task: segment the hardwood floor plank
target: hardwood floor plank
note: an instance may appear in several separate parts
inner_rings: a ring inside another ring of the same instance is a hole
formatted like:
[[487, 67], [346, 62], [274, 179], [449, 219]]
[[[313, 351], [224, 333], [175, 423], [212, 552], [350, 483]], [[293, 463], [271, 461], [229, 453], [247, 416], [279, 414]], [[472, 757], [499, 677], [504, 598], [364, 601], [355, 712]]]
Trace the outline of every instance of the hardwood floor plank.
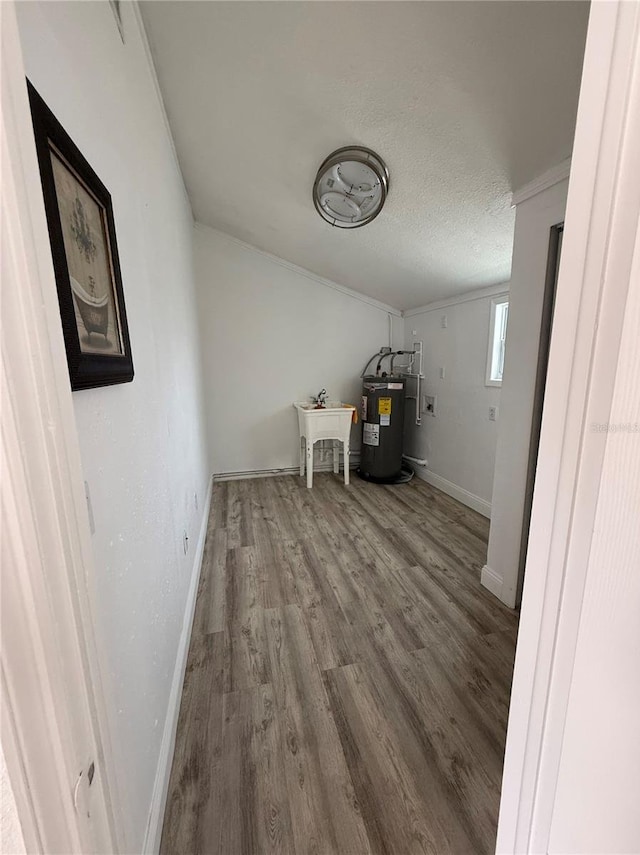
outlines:
[[420, 517], [416, 510], [410, 503], [399, 503], [395, 494], [387, 492], [384, 485], [370, 484], [359, 482], [353, 492], [353, 498], [384, 528], [388, 528], [402, 524], [420, 525]]
[[296, 852], [339, 853], [370, 853], [370, 848], [367, 835], [334, 721], [329, 710], [329, 705], [318, 664], [299, 607], [288, 606], [268, 612], [267, 633], [277, 707], [282, 717], [284, 732], [284, 762], [286, 771]]
[[[415, 744], [404, 760], [408, 763], [424, 758], [428, 770], [446, 794], [439, 811], [445, 816], [451, 810], [459, 827], [473, 844], [471, 851], [490, 853], [495, 842], [496, 818], [499, 802], [499, 788], [502, 758], [477, 722], [461, 707], [448, 683], [439, 672], [421, 668], [410, 653], [403, 649], [389, 624], [378, 615], [368, 614], [366, 606], [352, 612], [352, 621], [361, 628], [361, 659], [373, 676], [373, 683], [382, 696], [382, 702], [391, 721], [401, 722], [402, 733], [411, 732]], [[428, 774], [423, 768], [420, 775]]]
[[336, 598], [340, 604], [352, 601], [360, 596], [358, 580], [355, 574], [362, 562], [349, 536], [349, 525], [340, 517], [340, 508], [316, 494], [313, 509], [321, 536], [314, 544], [331, 576], [331, 582]]
[[[465, 721], [472, 720], [473, 726], [478, 728], [492, 744], [495, 750], [495, 759], [500, 760], [500, 769], [504, 749], [509, 705], [508, 698], [501, 692], [496, 692], [495, 687], [498, 680], [496, 670], [472, 659], [465, 647], [452, 640], [449, 644], [423, 648], [414, 652], [414, 657], [429, 674], [438, 674], [440, 680], [448, 682], [450, 689], [448, 695], [452, 704], [459, 709], [464, 709]], [[470, 727], [466, 723], [465, 732]]]
[[304, 534], [304, 530], [301, 531], [301, 525], [297, 513], [291, 514], [288, 505], [283, 499], [278, 486], [278, 478], [264, 478], [260, 487], [269, 510], [269, 515], [279, 534], [284, 540], [296, 541]]
[[295, 534], [297, 540], [303, 540], [307, 539], [314, 540], [320, 537], [320, 532], [318, 526], [318, 519], [313, 509], [313, 492], [302, 486], [302, 479], [288, 478], [284, 479], [277, 479], [276, 490], [287, 516], [290, 525]]
[[310, 636], [319, 668], [323, 670], [349, 664], [355, 661], [355, 653], [351, 641], [348, 622], [338, 606], [322, 606], [318, 605], [301, 610], [305, 625]]
[[296, 542], [291, 545], [291, 549], [287, 553], [287, 558], [296, 582], [297, 604], [307, 608], [321, 605], [323, 601], [322, 592], [318, 587], [314, 574], [309, 570], [308, 562], [303, 543]]
[[349, 536], [361, 560], [370, 563], [383, 573], [388, 566], [400, 566], [401, 562], [395, 550], [391, 548], [386, 536], [386, 531], [379, 521], [353, 499], [351, 493], [347, 493], [344, 489], [338, 489], [339, 485], [327, 480], [318, 484], [318, 495], [326, 497], [327, 502], [337, 504], [340, 508], [340, 516], [343, 526], [348, 525]]
[[217, 529], [209, 525], [204, 551], [192, 633], [193, 635], [214, 633], [224, 630], [224, 614], [227, 544], [226, 529]]
[[264, 619], [264, 611], [261, 606], [259, 580], [261, 572], [255, 547], [237, 547], [227, 551], [225, 598], [225, 677], [224, 684], [225, 692], [237, 691], [269, 683], [271, 679], [269, 661], [266, 650]]
[[398, 487], [388, 486], [381, 487], [391, 505], [404, 508], [407, 513], [413, 515], [400, 520], [399, 526], [409, 525], [412, 529], [426, 531], [446, 544], [450, 541], [455, 544], [462, 541], [468, 553], [464, 558], [468, 561], [471, 557], [480, 567], [486, 562], [486, 548], [489, 524], [485, 518], [418, 479], [414, 479], [408, 486], [410, 489], [402, 491]]
[[302, 542], [310, 545], [322, 568], [322, 575], [326, 577], [326, 583], [332, 590], [333, 596], [328, 599], [340, 603], [348, 602], [357, 597], [349, 564], [353, 551], [341, 535], [341, 529], [331, 522], [323, 515], [316, 516], [318, 533], [314, 539], [306, 539]]
[[233, 548], [253, 545], [252, 511], [251, 506], [253, 487], [253, 482], [246, 480], [227, 481], [226, 498], [226, 524], [228, 543], [228, 548]]
[[485, 545], [488, 540], [490, 521], [479, 513], [463, 505], [456, 500], [416, 477], [410, 484], [410, 489], [406, 490], [402, 487], [390, 485], [385, 485], [381, 488], [392, 500], [408, 509], [414, 511], [421, 517], [427, 514], [432, 515], [436, 514], [441, 521], [452, 522], [476, 534]]
[[477, 847], [467, 834], [452, 806], [436, 764], [432, 759], [433, 751], [429, 745], [425, 751], [427, 734], [405, 726], [405, 715], [398, 719], [391, 713], [400, 709], [399, 697], [379, 673], [372, 677], [365, 666], [354, 665], [327, 672], [325, 676], [334, 715], [338, 723], [345, 753], [349, 759], [367, 830], [377, 852], [402, 853], [431, 853], [441, 855], [477, 852]]
[[389, 538], [406, 561], [405, 567], [421, 567], [421, 577], [440, 587], [449, 600], [456, 603], [459, 609], [466, 612], [482, 632], [486, 633], [513, 628], [517, 619], [512, 612], [504, 607], [485, 589], [480, 585], [479, 572], [469, 571], [468, 566], [442, 548], [425, 535], [405, 529], [389, 532]]
[[434, 643], [443, 643], [450, 638], [459, 638], [468, 643], [479, 635], [497, 631], [501, 625], [496, 623], [491, 615], [486, 615], [484, 611], [484, 603], [476, 598], [467, 597], [453, 586], [443, 582], [442, 577], [419, 566], [408, 566], [399, 571], [392, 571], [395, 584], [394, 591], [402, 607], [403, 613], [424, 641], [419, 647]]
[[210, 525], [213, 529], [226, 528], [227, 522], [227, 511], [228, 505], [227, 494], [229, 482], [214, 482], [212, 489], [212, 494], [210, 516]]
[[220, 796], [219, 800], [220, 810], [218, 821], [220, 829], [219, 855], [230, 853], [275, 853], [285, 855], [293, 855], [290, 812], [281, 749], [272, 686], [263, 686], [250, 691], [229, 693], [224, 696], [222, 738], [222, 765], [226, 772], [224, 780], [219, 783]]
[[253, 528], [256, 548], [260, 562], [260, 576], [259, 580], [261, 604], [263, 608], [272, 608], [297, 603], [299, 599], [297, 579], [292, 569], [292, 554], [295, 549], [295, 543], [278, 538], [272, 531], [269, 525], [261, 520], [255, 520]]
[[340, 600], [344, 601], [343, 591], [348, 587], [352, 591], [351, 578], [348, 585], [343, 581], [340, 570], [337, 566], [333, 553], [326, 548], [326, 544], [316, 542], [309, 540], [303, 540], [301, 544], [305, 570], [320, 598], [320, 603], [330, 610], [338, 609]]
[[161, 843], [161, 855], [177, 855], [183, 853], [202, 855], [218, 851], [219, 823], [211, 820], [212, 808], [217, 783], [225, 772], [221, 769], [220, 752], [222, 733], [222, 695], [220, 691], [220, 656], [223, 640], [220, 634], [199, 637], [191, 647], [184, 684]]
[[240, 546], [252, 546], [254, 543], [253, 522], [254, 482], [249, 480], [241, 480], [237, 482], [239, 489], [239, 497], [241, 504], [240, 529]]
[[476, 656], [481, 657], [489, 656], [496, 670], [500, 674], [506, 695], [508, 695], [512, 681], [517, 637], [517, 626], [512, 629], [493, 633], [483, 636], [476, 649]]

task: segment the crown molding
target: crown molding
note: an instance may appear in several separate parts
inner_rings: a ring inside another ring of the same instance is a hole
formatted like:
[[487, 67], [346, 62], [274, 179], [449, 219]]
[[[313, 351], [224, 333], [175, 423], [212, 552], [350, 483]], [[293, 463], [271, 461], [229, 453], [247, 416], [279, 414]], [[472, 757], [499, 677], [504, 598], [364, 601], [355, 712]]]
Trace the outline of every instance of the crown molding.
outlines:
[[569, 177], [571, 165], [571, 158], [568, 158], [545, 172], [517, 190], [512, 193], [512, 207], [515, 206], [562, 181]]
[[423, 306], [408, 310], [403, 313], [404, 318], [410, 317], [464, 303], [470, 302], [509, 293], [510, 282], [503, 282], [495, 285], [477, 289], [459, 294], [451, 297], [429, 303]]
[[332, 289], [384, 312], [402, 318], [402, 312], [396, 308], [333, 281], [320, 276], [306, 269], [275, 255], [211, 226], [196, 221], [193, 226], [197, 231], [206, 232], [213, 232], [228, 242], [236, 245], [243, 249], [263, 257], [267, 260], [319, 284]]

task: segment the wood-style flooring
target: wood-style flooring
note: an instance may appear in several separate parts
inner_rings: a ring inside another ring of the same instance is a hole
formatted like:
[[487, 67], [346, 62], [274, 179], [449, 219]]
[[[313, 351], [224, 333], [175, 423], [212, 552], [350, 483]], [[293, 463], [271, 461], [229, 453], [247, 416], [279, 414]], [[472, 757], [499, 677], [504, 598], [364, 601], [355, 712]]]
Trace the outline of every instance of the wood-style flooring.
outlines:
[[494, 849], [517, 617], [480, 586], [480, 570], [485, 560], [489, 521], [418, 479], [401, 486], [378, 486], [355, 479], [346, 489], [338, 476], [320, 474], [309, 491], [295, 475], [215, 484], [183, 694], [161, 848], [162, 855], [367, 855], [387, 855], [491, 853]]

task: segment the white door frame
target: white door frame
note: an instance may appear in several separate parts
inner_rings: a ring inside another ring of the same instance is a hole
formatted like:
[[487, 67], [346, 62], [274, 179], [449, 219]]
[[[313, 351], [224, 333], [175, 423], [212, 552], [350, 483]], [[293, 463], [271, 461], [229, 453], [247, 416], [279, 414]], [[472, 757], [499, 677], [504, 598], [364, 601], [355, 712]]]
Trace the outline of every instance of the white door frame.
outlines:
[[594, 1], [591, 10], [571, 171], [532, 514], [520, 624], [509, 717], [497, 845], [498, 853], [547, 853], [570, 685], [607, 433], [592, 428], [609, 421], [619, 353], [621, 332], [640, 215], [640, 3]]
[[[103, 694], [88, 598], [92, 567], [89, 525], [55, 284], [14, 4], [3, 1], [0, 5], [2, 82], [1, 120], [2, 168], [2, 486], [2, 744], [25, 843], [28, 852], [65, 853], [121, 852], [112, 761]], [[89, 786], [89, 767], [92, 762], [96, 771]]]

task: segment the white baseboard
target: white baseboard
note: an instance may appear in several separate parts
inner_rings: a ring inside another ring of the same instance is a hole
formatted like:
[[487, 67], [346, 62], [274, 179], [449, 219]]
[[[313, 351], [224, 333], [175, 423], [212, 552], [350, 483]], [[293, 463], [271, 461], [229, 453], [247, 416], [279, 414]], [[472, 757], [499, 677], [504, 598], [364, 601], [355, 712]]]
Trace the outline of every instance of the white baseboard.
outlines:
[[185, 609], [182, 631], [180, 637], [157, 768], [148, 821], [143, 847], [143, 855], [157, 855], [160, 849], [161, 837], [171, 769], [175, 745], [177, 725], [192, 628], [211, 503], [213, 479], [210, 479], [207, 494], [204, 505], [201, 528], [194, 558], [192, 573]]
[[491, 503], [483, 499], [437, 474], [428, 469], [417, 466], [415, 468], [416, 476], [421, 478], [428, 483], [452, 497], [486, 517], [491, 519]]
[[[299, 475], [299, 467], [247, 470], [232, 472], [215, 473], [213, 477], [214, 482], [257, 478], [270, 477], [274, 477], [282, 475]], [[314, 466], [314, 473], [333, 472], [333, 467], [332, 460], [326, 463]], [[359, 463], [359, 453], [353, 452], [350, 455], [349, 469], [352, 470], [358, 467]], [[340, 469], [342, 470], [342, 460]]]
[[484, 565], [481, 572], [481, 584], [493, 594], [500, 599], [502, 595], [503, 581], [503, 577], [487, 565]]

